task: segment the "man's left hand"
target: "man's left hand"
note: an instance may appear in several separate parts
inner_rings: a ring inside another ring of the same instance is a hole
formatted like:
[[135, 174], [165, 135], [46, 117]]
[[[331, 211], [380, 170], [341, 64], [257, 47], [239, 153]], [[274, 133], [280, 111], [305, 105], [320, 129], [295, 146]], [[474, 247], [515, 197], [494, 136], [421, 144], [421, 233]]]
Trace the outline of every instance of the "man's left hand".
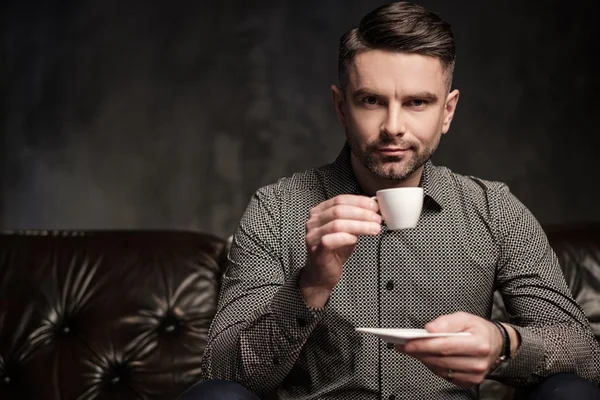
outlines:
[[437, 375], [458, 385], [467, 388], [481, 383], [496, 363], [502, 352], [503, 346], [503, 338], [499, 329], [493, 323], [478, 316], [462, 312], [442, 316], [426, 324], [425, 329], [429, 332], [471, 332], [470, 336], [441, 337], [409, 340], [403, 345], [396, 345], [396, 349], [419, 360]]

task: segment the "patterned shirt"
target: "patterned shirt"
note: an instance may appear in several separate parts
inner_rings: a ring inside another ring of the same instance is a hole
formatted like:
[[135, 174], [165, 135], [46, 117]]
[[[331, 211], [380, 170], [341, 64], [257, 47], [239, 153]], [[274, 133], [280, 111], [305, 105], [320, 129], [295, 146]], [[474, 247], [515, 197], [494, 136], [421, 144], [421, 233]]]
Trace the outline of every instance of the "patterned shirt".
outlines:
[[345, 264], [342, 276], [324, 309], [312, 309], [306, 305], [298, 286], [298, 273], [306, 263], [305, 226], [311, 208], [328, 199], [343, 194], [364, 195], [352, 172], [347, 144], [334, 163], [281, 179], [278, 183], [261, 188], [252, 198], [234, 235], [227, 269], [224, 275], [217, 314], [210, 329], [203, 365], [206, 379], [222, 378], [239, 382], [262, 397], [276, 390], [280, 399], [472, 399], [478, 397], [478, 388], [464, 389], [434, 374], [416, 359], [398, 352], [374, 336], [355, 331], [355, 327], [420, 328], [438, 316], [462, 311], [490, 319], [495, 289], [502, 295], [512, 325], [520, 335], [522, 342], [516, 355], [488, 377], [518, 387], [558, 372], [574, 372], [596, 383], [600, 381], [600, 348], [579, 305], [574, 301], [566, 284], [556, 257], [541, 227], [529, 210], [513, 196], [504, 184], [456, 174], [429, 162], [424, 166], [421, 181], [425, 196], [422, 214], [416, 228], [388, 232], [384, 223], [378, 236], [361, 236], [353, 254]]

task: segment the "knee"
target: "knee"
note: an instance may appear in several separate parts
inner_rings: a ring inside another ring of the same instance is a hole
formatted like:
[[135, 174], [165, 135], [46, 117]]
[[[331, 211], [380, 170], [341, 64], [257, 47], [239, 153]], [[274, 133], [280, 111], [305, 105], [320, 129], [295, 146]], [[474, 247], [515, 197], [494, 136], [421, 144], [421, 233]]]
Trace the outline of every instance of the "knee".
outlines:
[[592, 383], [576, 375], [570, 374], [558, 374], [547, 378], [536, 386], [528, 399], [535, 400], [568, 400], [575, 399], [579, 400], [586, 399], [600, 399], [600, 388]]
[[238, 383], [224, 380], [208, 380], [195, 385], [182, 394], [177, 400], [195, 400], [208, 399], [231, 400], [260, 400], [257, 396]]

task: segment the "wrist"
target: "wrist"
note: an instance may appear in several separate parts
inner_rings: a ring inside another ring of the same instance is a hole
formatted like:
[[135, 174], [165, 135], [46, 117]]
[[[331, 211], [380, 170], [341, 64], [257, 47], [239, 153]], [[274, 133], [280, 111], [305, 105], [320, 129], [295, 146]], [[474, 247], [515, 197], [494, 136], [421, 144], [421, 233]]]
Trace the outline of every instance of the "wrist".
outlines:
[[326, 304], [332, 292], [332, 289], [316, 284], [312, 282], [307, 278], [307, 274], [303, 273], [305, 271], [301, 271], [298, 283], [299, 285], [299, 289], [302, 295], [307, 306], [311, 308], [318, 309], [323, 308]]
[[510, 354], [511, 358], [515, 355], [518, 350], [520, 346], [520, 336], [516, 330], [510, 325], [506, 323], [501, 323], [505, 328], [506, 329], [510, 339]]
[[499, 348], [496, 353], [498, 355], [497, 360], [497, 364], [501, 362], [506, 361], [512, 358], [516, 353], [520, 345], [520, 337], [518, 333], [510, 324], [504, 323], [497, 321], [490, 321], [495, 325], [497, 329], [498, 341], [500, 343]]
[[495, 333], [497, 340], [495, 341], [498, 345], [495, 352], [496, 356], [496, 365], [497, 365], [510, 359], [512, 355], [511, 347], [511, 343], [510, 336], [506, 327], [500, 322], [492, 320], [491, 322], [495, 327]]

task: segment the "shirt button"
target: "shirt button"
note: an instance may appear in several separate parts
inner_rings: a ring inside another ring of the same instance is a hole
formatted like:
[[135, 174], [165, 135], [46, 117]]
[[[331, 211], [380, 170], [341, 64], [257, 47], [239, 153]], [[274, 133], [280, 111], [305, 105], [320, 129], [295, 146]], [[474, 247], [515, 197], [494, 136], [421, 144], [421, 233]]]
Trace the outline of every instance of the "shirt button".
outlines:
[[392, 394], [393, 395], [389, 395], [388, 400], [395, 400], [396, 398], [396, 396]]
[[297, 321], [298, 326], [301, 328], [302, 328], [306, 327], [307, 323], [307, 321], [303, 318], [298, 318]]
[[389, 291], [393, 290], [394, 286], [394, 282], [391, 280], [389, 280], [386, 284], [386, 289]]
[[386, 349], [394, 349], [394, 344], [392, 343], [387, 343], [386, 347], [388, 348]]

